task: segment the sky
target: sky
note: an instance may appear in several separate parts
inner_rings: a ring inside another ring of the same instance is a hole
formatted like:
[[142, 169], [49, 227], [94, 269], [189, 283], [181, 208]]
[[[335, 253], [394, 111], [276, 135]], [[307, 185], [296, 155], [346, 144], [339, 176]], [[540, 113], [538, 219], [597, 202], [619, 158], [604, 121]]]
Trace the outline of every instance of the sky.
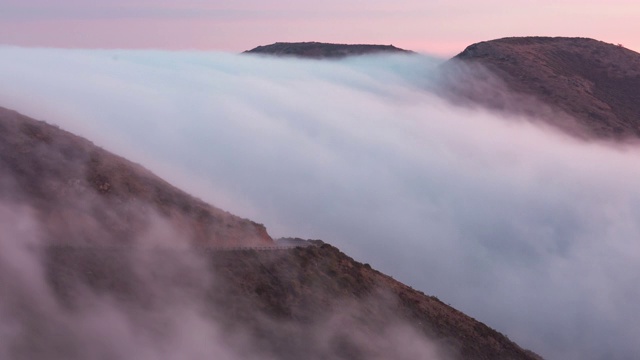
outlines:
[[640, 3], [633, 0], [598, 1], [594, 0], [577, 1], [489, 0], [428, 1], [416, 0], [331, 0], [310, 2], [287, 0], [239, 0], [235, 1], [175, 0], [116, 0], [106, 1], [84, 0], [0, 0], [0, 44], [29, 46], [88, 48], [146, 48], [175, 50], [194, 49], [238, 52], [276, 42], [320, 41], [324, 42], [389, 44], [416, 51], [443, 56], [453, 56], [472, 43], [510, 36], [566, 36], [589, 37], [640, 51], [640, 39], [636, 22], [640, 15]]
[[640, 150], [632, 144], [622, 147], [573, 139], [528, 118], [501, 115], [480, 109], [457, 107], [442, 99], [437, 83], [441, 60], [426, 55], [362, 57], [333, 61], [268, 58], [217, 52], [189, 52], [34, 49], [0, 46], [0, 77], [2, 105], [57, 125], [144, 166], [179, 187], [227, 211], [265, 224], [271, 236], [295, 236], [327, 241], [354, 258], [443, 301], [508, 335], [511, 339], [549, 359], [630, 359], [639, 353], [640, 258], [637, 241], [640, 237]]

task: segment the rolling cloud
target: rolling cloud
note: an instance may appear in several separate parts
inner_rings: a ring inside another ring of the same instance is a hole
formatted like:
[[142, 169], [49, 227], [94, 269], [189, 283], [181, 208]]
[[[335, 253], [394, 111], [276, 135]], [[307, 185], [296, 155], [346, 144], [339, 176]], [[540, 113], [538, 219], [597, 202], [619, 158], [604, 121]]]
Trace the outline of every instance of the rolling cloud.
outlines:
[[509, 335], [515, 341], [551, 359], [626, 359], [640, 353], [638, 322], [640, 256], [637, 241], [640, 236], [640, 191], [634, 181], [640, 177], [640, 149], [633, 145], [618, 146], [577, 141], [524, 118], [510, 118], [479, 109], [455, 107], [438, 96], [439, 60], [423, 56], [362, 57], [333, 61], [264, 58], [220, 53], [30, 49], [0, 47], [0, 104], [86, 137], [109, 150], [140, 163], [176, 185], [224, 209], [265, 224], [273, 236], [296, 236], [322, 239], [403, 282], [429, 293]]

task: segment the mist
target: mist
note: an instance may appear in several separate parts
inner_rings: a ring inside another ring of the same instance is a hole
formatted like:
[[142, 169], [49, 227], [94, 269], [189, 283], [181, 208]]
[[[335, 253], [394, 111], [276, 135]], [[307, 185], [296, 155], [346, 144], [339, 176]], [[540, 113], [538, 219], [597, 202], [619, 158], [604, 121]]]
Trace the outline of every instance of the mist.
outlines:
[[[95, 232], [91, 246], [60, 242], [57, 235], [44, 230], [36, 210], [24, 205], [0, 203], [0, 284], [2, 291], [0, 302], [0, 358], [13, 360], [78, 359], [217, 359], [225, 360], [250, 359], [409, 359], [444, 360], [450, 358], [439, 343], [431, 340], [391, 309], [393, 304], [386, 297], [374, 296], [361, 300], [383, 310], [376, 314], [375, 330], [367, 323], [363, 308], [339, 297], [333, 297], [334, 303], [317, 316], [302, 323], [277, 317], [256, 308], [249, 298], [234, 299], [233, 290], [215, 270], [221, 268], [214, 263], [225, 257], [225, 252], [209, 252], [181, 244], [176, 229], [162, 214], [146, 215], [148, 224], [128, 246], [113, 246], [119, 235]], [[79, 203], [89, 200], [95, 205], [102, 200], [84, 195], [74, 199]]]
[[631, 144], [621, 146], [581, 141], [540, 125], [540, 121], [469, 107], [456, 107], [441, 97], [438, 82], [442, 60], [423, 55], [350, 58], [336, 61], [267, 58], [223, 53], [193, 52], [28, 49], [0, 47], [0, 104], [90, 139], [98, 145], [141, 164], [177, 186], [225, 210], [265, 224], [271, 235], [323, 239], [358, 259], [469, 314], [508, 335], [513, 341], [550, 359], [628, 359], [640, 353], [639, 302], [640, 253], [636, 243], [640, 233], [640, 191], [634, 181], [640, 174], [640, 149]]

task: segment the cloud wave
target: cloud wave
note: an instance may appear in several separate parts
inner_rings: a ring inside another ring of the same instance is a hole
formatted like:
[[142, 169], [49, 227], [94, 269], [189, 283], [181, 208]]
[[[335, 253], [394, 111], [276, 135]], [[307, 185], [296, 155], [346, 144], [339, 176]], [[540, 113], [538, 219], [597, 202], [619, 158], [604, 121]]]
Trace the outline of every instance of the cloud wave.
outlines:
[[0, 48], [1, 105], [47, 120], [144, 165], [179, 186], [224, 209], [266, 224], [272, 235], [321, 238], [402, 281], [434, 295], [503, 332], [522, 345], [552, 359], [625, 359], [640, 353], [637, 305], [640, 299], [637, 283], [640, 275], [640, 191], [634, 180], [640, 178], [640, 149], [632, 145], [622, 147], [577, 141], [523, 118], [508, 117], [479, 109], [455, 107], [440, 97], [437, 82], [440, 60], [421, 56], [362, 57], [333, 61], [267, 58], [208, 52], [94, 51]]

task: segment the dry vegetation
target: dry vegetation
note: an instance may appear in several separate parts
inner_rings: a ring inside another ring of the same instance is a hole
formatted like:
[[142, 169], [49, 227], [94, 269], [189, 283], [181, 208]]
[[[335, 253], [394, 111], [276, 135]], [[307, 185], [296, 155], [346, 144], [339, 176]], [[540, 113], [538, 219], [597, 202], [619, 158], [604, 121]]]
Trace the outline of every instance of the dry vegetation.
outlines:
[[[200, 254], [206, 260], [215, 276], [207, 289], [210, 313], [231, 333], [248, 333], [261, 351], [281, 359], [301, 359], [320, 352], [326, 359], [366, 359], [372, 356], [369, 343], [362, 343], [353, 333], [374, 337], [387, 333], [400, 326], [410, 328], [412, 332], [438, 345], [439, 353], [447, 358], [470, 359], [540, 359], [537, 355], [521, 348], [503, 335], [474, 319], [456, 310], [437, 299], [410, 288], [375, 270], [350, 258], [331, 245], [316, 241], [315, 245], [287, 250], [259, 251], [254, 250], [220, 251], [200, 249]], [[135, 286], [137, 281], [126, 259], [132, 255], [125, 249], [99, 249], [68, 247], [51, 247], [48, 252], [50, 278], [61, 298], [68, 299], [77, 287], [77, 281], [98, 291], [110, 293], [129, 300], [150, 302], [144, 292]], [[340, 328], [331, 327], [326, 348], [318, 349], [318, 330], [328, 326], [332, 319], [339, 319]], [[174, 259], [187, 253], [174, 250], [156, 250], [156, 256], [169, 256]]]
[[[640, 137], [640, 54], [620, 46], [585, 38], [565, 38], [527, 37], [523, 38], [508, 38], [478, 43], [470, 46], [447, 64], [453, 68], [459, 60], [468, 65], [482, 65], [496, 75], [504, 88], [492, 86], [485, 88], [488, 92], [469, 91], [464, 82], [455, 88], [459, 95], [495, 108], [513, 110], [510, 106], [516, 105], [526, 112], [536, 114], [535, 110], [520, 97], [504, 94], [512, 92], [533, 97], [541, 103], [566, 113], [578, 121], [581, 135], [590, 137], [619, 139]], [[545, 119], [568, 130], [570, 126], [556, 114]], [[488, 81], [488, 76], [476, 78], [475, 82]], [[457, 82], [475, 81], [472, 79], [456, 78]], [[474, 77], [479, 73], [474, 71]]]
[[38, 213], [48, 230], [57, 241], [89, 242], [93, 238], [125, 243], [147, 228], [150, 214], [156, 215], [171, 222], [175, 228], [196, 243], [221, 246], [256, 245], [271, 245], [272, 241], [263, 225], [238, 217], [211, 206], [172, 186], [142, 167], [97, 147], [90, 142], [46, 123], [29, 118], [9, 110], [0, 108], [0, 169], [3, 175], [0, 191], [0, 200], [31, 205]]

